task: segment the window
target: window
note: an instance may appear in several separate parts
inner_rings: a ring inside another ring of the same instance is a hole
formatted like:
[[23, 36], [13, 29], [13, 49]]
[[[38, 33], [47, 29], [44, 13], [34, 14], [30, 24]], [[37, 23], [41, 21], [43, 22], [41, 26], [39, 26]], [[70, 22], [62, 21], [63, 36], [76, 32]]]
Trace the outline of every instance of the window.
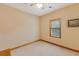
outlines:
[[61, 31], [60, 20], [51, 20], [50, 23], [50, 36], [52, 37], [56, 37], [60, 38], [61, 36]]

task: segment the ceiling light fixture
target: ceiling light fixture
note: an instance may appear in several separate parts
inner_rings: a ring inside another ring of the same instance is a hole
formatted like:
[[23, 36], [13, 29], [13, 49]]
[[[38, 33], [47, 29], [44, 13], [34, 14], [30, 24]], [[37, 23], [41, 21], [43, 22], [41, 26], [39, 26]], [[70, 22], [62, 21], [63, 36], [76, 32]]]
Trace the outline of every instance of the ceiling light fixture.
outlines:
[[36, 4], [32, 4], [30, 5], [38, 8], [43, 8], [44, 7], [42, 3], [34, 3]]
[[41, 8], [43, 8], [43, 4], [39, 3], [38, 4], [37, 2], [36, 7]]

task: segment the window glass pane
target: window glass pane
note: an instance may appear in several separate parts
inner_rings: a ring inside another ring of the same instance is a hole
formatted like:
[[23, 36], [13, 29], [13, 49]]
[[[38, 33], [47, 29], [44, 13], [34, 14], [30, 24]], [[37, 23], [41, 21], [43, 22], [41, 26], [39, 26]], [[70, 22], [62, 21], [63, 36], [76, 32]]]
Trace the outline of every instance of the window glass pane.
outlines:
[[60, 24], [58, 20], [56, 21], [52, 21], [51, 24], [51, 28], [59, 28], [60, 26]]
[[51, 23], [51, 27], [50, 30], [51, 28], [51, 33], [50, 33], [52, 37], [61, 37], [60, 29], [61, 30], [60, 28], [61, 26], [60, 25], [60, 21], [59, 20], [55, 20], [53, 21], [52, 19]]
[[60, 37], [60, 29], [51, 29], [51, 36]]

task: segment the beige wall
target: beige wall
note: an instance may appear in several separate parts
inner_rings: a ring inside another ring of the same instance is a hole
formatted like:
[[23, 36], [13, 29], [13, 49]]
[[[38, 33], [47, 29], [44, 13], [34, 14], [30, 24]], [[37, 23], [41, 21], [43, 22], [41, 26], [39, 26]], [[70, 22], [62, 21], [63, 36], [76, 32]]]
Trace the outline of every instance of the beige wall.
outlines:
[[25, 13], [14, 8], [13, 8], [3, 5], [0, 4], [0, 50], [8, 48], [14, 47], [18, 45], [22, 44], [36, 40], [40, 39], [39, 38], [39, 21], [37, 16], [31, 15], [27, 13]]
[[[3, 5], [0, 4], [0, 50], [8, 48], [14, 47], [21, 44], [29, 42], [36, 40], [40, 39], [39, 38], [39, 33], [40, 35], [40, 37], [41, 39], [46, 40], [50, 42], [52, 42], [66, 46], [74, 49], [79, 50], [79, 29], [78, 27], [74, 28], [68, 28], [67, 25], [67, 21], [68, 19], [79, 18], [79, 4], [75, 4], [71, 6], [67, 7], [64, 8], [48, 14], [43, 16], [39, 17], [39, 20], [38, 17], [37, 16], [31, 15], [27, 13], [25, 13], [14, 8], [13, 8]], [[61, 39], [59, 38], [50, 37], [49, 34], [49, 21], [55, 19], [57, 19], [58, 18], [62, 19], [60, 20], [61, 22]], [[39, 22], [40, 20], [40, 28], [39, 27]], [[40, 34], [39, 31], [39, 29], [40, 30]]]
[[[46, 15], [40, 17], [40, 27], [41, 33], [40, 38], [47, 41], [52, 42], [63, 45], [64, 46], [66, 46], [74, 49], [79, 50], [79, 27], [68, 28], [67, 24], [67, 20], [70, 19], [72, 19], [79, 18], [79, 4], [73, 4], [73, 5], [60, 9], [50, 13]], [[49, 32], [49, 21], [55, 19], [57, 19], [60, 18], [61, 24], [61, 38], [50, 37], [49, 34], [50, 30]]]

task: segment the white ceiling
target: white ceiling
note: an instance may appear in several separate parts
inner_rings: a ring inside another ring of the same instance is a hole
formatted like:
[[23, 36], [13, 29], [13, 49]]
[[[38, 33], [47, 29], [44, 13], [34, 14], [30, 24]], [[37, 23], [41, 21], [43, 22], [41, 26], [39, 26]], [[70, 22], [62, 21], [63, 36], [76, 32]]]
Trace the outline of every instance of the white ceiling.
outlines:
[[[40, 9], [36, 7], [32, 6], [29, 6], [33, 3], [6, 3], [5, 5], [15, 8], [16, 8], [22, 11], [27, 12], [34, 15], [41, 16], [54, 11], [61, 8], [71, 5], [70, 3], [43, 3], [44, 5], [44, 9]], [[52, 8], [49, 8], [49, 6], [52, 6]]]

